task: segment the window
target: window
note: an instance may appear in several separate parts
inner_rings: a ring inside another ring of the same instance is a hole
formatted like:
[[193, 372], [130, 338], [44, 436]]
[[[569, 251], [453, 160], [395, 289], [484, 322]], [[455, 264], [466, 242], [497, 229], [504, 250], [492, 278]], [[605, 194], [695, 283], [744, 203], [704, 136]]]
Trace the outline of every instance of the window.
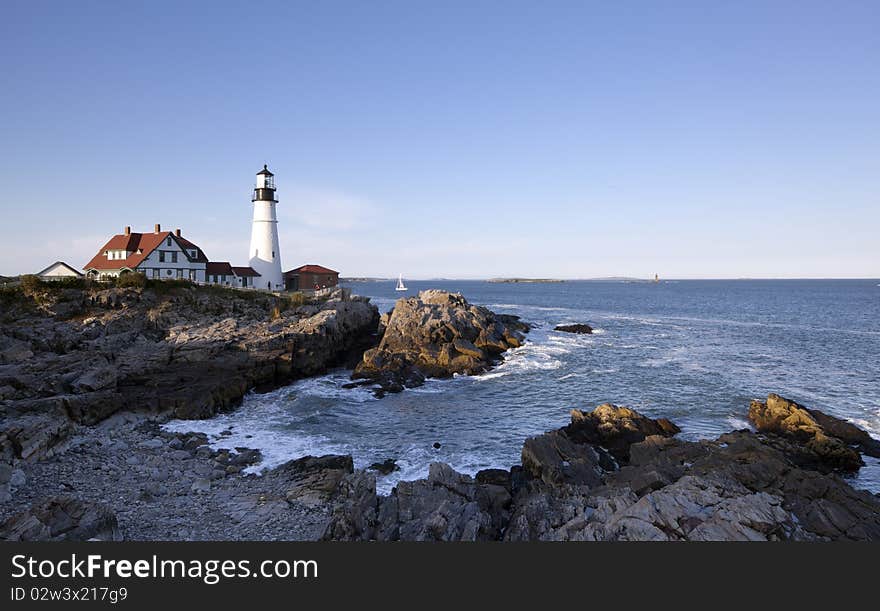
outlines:
[[169, 247], [172, 246], [172, 238], [169, 236], [166, 241], [166, 245]]
[[183, 279], [183, 269], [178, 269], [177, 272], [177, 278], [179, 279]]
[[275, 251], [272, 251], [272, 259], [276, 258], [275, 257]]
[[173, 271], [174, 270], [168, 269], [166, 272], [167, 275], [170, 276], [172, 275]]
[[160, 270], [154, 268], [152, 271], [152, 277], [155, 278], [159, 278], [160, 272]]
[[196, 258], [198, 257], [197, 252], [198, 251], [195, 250], [191, 251], [191, 257], [195, 259]]
[[178, 254], [176, 251], [171, 253], [173, 263], [177, 263], [178, 261]]
[[159, 262], [165, 262], [165, 251], [159, 251]]

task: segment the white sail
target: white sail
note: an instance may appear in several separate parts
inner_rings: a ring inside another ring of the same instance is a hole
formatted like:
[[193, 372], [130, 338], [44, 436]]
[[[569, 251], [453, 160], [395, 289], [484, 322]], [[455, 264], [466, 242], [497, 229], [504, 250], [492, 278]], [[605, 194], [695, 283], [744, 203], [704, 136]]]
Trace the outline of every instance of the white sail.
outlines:
[[404, 283], [402, 278], [402, 274], [399, 275], [399, 276], [397, 285], [395, 290], [400, 291], [405, 291], [408, 289], [407, 288]]

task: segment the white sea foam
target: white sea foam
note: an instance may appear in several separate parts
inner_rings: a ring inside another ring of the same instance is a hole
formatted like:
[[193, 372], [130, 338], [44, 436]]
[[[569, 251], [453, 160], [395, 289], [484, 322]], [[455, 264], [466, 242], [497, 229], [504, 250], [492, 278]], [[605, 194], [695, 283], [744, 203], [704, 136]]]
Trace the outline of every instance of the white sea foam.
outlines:
[[726, 418], [726, 422], [735, 430], [746, 429], [753, 429], [751, 423], [747, 420], [743, 418], [736, 416], [730, 416]]
[[[280, 465], [292, 459], [308, 455], [319, 455], [331, 453], [340, 454], [347, 453], [348, 448], [344, 445], [332, 443], [328, 438], [322, 435], [308, 435], [300, 432], [294, 433], [269, 426], [267, 422], [258, 417], [243, 418], [234, 413], [209, 420], [191, 421], [172, 421], [163, 425], [164, 429], [173, 432], [201, 432], [208, 435], [210, 447], [217, 450], [244, 447], [260, 450], [264, 459], [260, 462], [245, 469], [249, 473], [257, 473]], [[231, 432], [231, 434], [221, 435], [221, 432]]]
[[853, 419], [852, 422], [863, 429], [876, 438], [880, 438], [880, 415], [879, 413], [877, 419], [873, 420], [863, 419]]

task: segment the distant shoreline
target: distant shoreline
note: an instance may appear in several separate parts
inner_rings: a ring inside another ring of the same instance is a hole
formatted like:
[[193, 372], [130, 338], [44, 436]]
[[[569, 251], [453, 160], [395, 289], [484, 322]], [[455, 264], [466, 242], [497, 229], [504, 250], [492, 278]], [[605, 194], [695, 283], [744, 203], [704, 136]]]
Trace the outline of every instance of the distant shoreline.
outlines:
[[566, 280], [557, 279], [527, 278], [491, 278], [486, 281], [492, 283], [562, 283]]
[[[637, 283], [655, 283], [654, 278], [616, 277], [599, 277], [595, 278], [567, 278], [563, 279], [541, 278], [408, 278], [407, 282], [483, 282], [499, 284], [532, 283], [561, 283], [584, 282], [614, 282]], [[757, 278], [750, 277], [729, 278], [661, 278], [656, 283], [673, 282], [729, 282], [744, 281], [767, 282], [811, 281], [865, 281], [880, 282], [880, 277], [848, 278]], [[380, 278], [356, 277], [354, 278], [340, 278], [340, 282], [349, 283], [396, 282], [397, 278]]]

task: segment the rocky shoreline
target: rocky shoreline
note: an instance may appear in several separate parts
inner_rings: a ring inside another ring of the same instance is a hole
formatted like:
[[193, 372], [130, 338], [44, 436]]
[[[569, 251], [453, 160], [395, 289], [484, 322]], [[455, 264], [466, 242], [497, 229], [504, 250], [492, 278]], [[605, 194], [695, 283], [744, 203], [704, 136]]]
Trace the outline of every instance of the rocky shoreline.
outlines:
[[859, 470], [862, 454], [878, 456], [880, 443], [856, 426], [773, 394], [747, 407], [755, 432], [741, 429], [707, 441], [680, 441], [676, 424], [608, 403], [588, 412], [573, 409], [569, 425], [525, 440], [519, 465], [464, 475], [441, 463], [432, 464], [426, 479], [400, 482], [387, 497], [376, 494], [376, 478], [395, 469], [393, 460], [355, 470], [351, 456], [302, 457], [258, 475], [245, 471], [261, 462], [260, 452], [242, 446], [234, 451], [211, 449], [205, 434], [165, 432], [158, 424], [169, 418], [205, 418], [232, 407], [251, 389], [278, 386], [344, 361], [354, 368], [354, 377], [384, 393], [420, 383], [426, 377], [483, 371], [499, 360], [503, 352], [522, 343], [527, 324], [470, 304], [459, 295], [430, 291], [402, 301], [383, 319], [369, 302], [341, 293], [324, 302], [291, 304], [283, 297], [178, 287], [167, 292], [133, 289], [48, 293], [13, 302], [0, 328], [0, 539], [23, 540], [506, 540], [880, 540], [880, 497], [851, 487], [841, 476]]
[[92, 426], [119, 412], [145, 413], [155, 418], [205, 418], [236, 406], [248, 390], [280, 386], [359, 356], [365, 347], [374, 344], [379, 311], [364, 298], [351, 298], [341, 290], [328, 299], [310, 303], [288, 297], [256, 292], [172, 284], [153, 288], [60, 288], [48, 285], [31, 292], [4, 293], [3, 318], [0, 322], [0, 461], [30, 460], [48, 457], [60, 450], [81, 427]]
[[[389, 496], [376, 496], [373, 475], [363, 472], [354, 473], [339, 487], [344, 500], [336, 505], [323, 538], [337, 540], [502, 541], [611, 541], [628, 540], [815, 541], [880, 539], [880, 496], [852, 488], [840, 475], [854, 467], [838, 460], [840, 444], [848, 447], [858, 427], [813, 410], [818, 427], [808, 438], [799, 433], [804, 407], [771, 393], [766, 402], [754, 402], [750, 414], [759, 431], [738, 430], [711, 440], [692, 442], [675, 439], [679, 427], [664, 419], [652, 420], [628, 408], [605, 404], [590, 412], [572, 410], [570, 425], [524, 441], [521, 464], [508, 470], [491, 469], [478, 472], [474, 477], [458, 473], [443, 463], [432, 464], [427, 479], [400, 483]], [[773, 412], [777, 425], [768, 425], [757, 412]], [[827, 452], [826, 442], [836, 451]]]

